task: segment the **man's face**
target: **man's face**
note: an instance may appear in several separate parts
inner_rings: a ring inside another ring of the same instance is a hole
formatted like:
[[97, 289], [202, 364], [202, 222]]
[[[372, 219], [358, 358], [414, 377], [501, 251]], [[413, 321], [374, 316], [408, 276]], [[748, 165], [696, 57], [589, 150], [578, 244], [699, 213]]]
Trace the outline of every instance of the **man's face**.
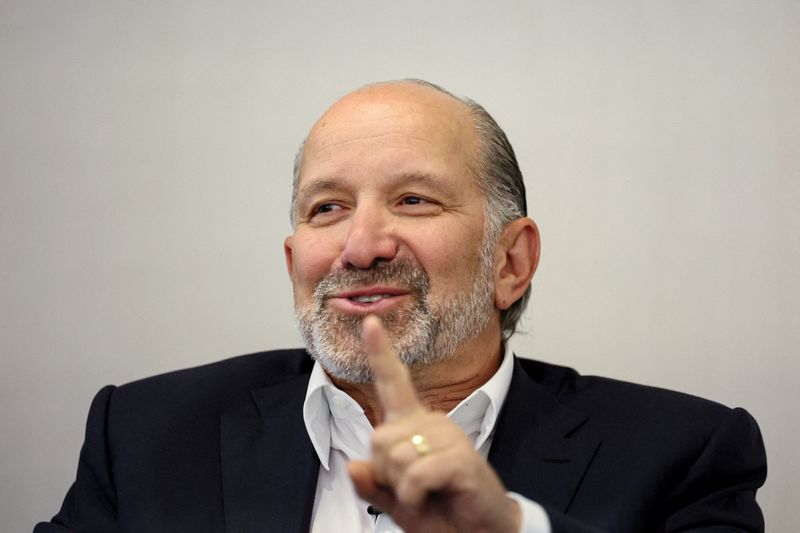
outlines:
[[398, 354], [408, 365], [431, 364], [454, 356], [465, 342], [482, 334], [493, 312], [493, 240], [484, 236], [484, 195], [472, 178], [469, 165], [477, 144], [464, 107], [453, 99], [426, 88], [403, 84], [374, 87], [349, 95], [333, 106], [316, 124], [306, 143], [297, 194], [295, 234], [286, 241], [287, 264], [292, 278], [297, 319], [309, 350], [332, 376], [351, 382], [369, 382], [371, 375], [360, 338], [361, 320], [370, 312], [381, 317]]

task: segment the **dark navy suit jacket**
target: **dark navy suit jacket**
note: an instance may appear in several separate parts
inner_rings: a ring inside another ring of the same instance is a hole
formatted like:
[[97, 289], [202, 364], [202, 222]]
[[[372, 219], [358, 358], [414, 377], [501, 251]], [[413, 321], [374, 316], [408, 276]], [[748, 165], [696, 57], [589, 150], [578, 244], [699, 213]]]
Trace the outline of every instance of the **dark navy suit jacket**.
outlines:
[[[37, 526], [34, 533], [79, 532], [221, 532], [236, 533], [309, 531], [319, 464], [304, 427], [302, 407], [312, 362], [303, 350], [284, 350], [248, 355], [100, 390], [92, 404], [76, 479], [56, 517]], [[518, 492], [545, 506], [555, 532], [763, 531], [763, 519], [754, 494], [766, 477], [766, 458], [759, 429], [749, 413], [683, 394], [601, 378], [581, 376], [571, 369], [517, 358], [509, 393], [497, 424], [489, 459], [508, 490]], [[342, 528], [331, 523], [331, 532]]]

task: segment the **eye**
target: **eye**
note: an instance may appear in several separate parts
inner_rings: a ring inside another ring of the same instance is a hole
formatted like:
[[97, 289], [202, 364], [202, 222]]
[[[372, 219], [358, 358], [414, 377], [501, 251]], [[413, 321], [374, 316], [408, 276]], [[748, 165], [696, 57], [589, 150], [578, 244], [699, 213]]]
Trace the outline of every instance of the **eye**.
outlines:
[[341, 204], [333, 202], [322, 202], [312, 206], [309, 211], [308, 218], [309, 222], [314, 223], [329, 223], [338, 219], [338, 215], [342, 213], [345, 208]]
[[398, 202], [398, 207], [399, 211], [411, 216], [425, 216], [438, 214], [442, 212], [442, 207], [441, 203], [428, 197], [412, 194], [408, 194], [401, 197]]
[[401, 203], [405, 205], [419, 205], [427, 203], [429, 201], [421, 197], [412, 195], [408, 195], [401, 199]]
[[324, 203], [318, 205], [314, 207], [312, 211], [312, 215], [328, 213], [341, 208], [338, 204], [332, 203]]

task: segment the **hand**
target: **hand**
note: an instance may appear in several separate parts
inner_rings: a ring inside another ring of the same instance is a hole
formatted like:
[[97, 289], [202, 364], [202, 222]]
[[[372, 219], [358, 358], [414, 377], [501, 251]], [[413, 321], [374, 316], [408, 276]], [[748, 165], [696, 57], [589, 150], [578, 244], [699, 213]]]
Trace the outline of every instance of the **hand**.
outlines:
[[[382, 408], [384, 422], [374, 430], [371, 461], [352, 461], [349, 465], [349, 473], [358, 495], [390, 515], [405, 532], [425, 531], [514, 532], [520, 529], [521, 514], [518, 504], [508, 496], [495, 472], [477, 452], [463, 431], [443, 413], [429, 410], [418, 399], [408, 370], [395, 354], [380, 320], [372, 315], [364, 318], [362, 336], [374, 375], [376, 392]], [[428, 449], [420, 449], [410, 441], [414, 435], [424, 436]]]

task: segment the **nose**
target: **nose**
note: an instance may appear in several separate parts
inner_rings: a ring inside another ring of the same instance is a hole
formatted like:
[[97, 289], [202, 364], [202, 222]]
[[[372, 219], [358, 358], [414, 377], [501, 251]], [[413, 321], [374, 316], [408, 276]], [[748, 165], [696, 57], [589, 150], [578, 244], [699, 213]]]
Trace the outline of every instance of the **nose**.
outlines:
[[365, 269], [370, 268], [379, 262], [392, 260], [396, 256], [398, 249], [398, 241], [391, 220], [391, 215], [377, 206], [358, 206], [350, 219], [350, 223], [341, 255], [341, 261], [344, 268]]

